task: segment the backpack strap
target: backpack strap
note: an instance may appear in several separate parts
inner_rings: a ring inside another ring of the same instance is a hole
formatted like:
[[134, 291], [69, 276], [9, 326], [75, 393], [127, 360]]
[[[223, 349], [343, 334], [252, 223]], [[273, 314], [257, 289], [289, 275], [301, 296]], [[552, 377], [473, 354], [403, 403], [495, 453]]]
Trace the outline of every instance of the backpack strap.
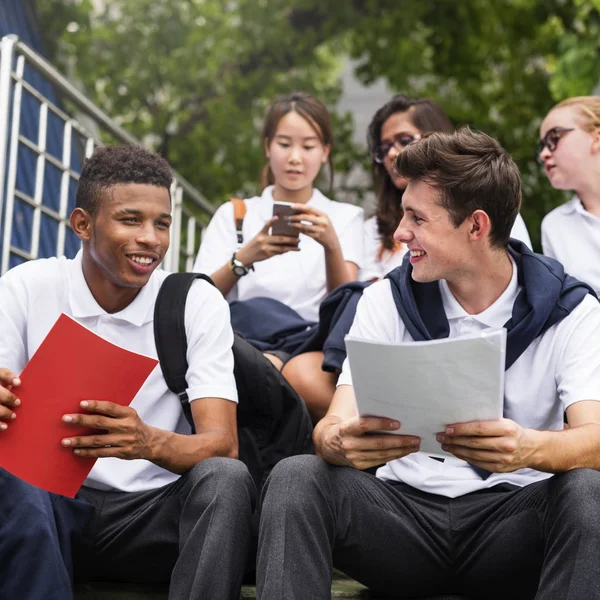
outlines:
[[185, 306], [189, 290], [196, 279], [202, 279], [214, 285], [213, 281], [204, 273], [170, 273], [163, 282], [156, 299], [154, 314], [154, 334], [158, 357], [163, 375], [169, 389], [179, 397], [183, 412], [193, 431], [195, 430], [187, 390], [186, 374], [188, 369], [187, 354], [187, 338], [185, 328]]
[[243, 241], [243, 223], [246, 212], [246, 205], [244, 200], [240, 198], [235, 197], [231, 199], [234, 211], [234, 218], [236, 231], [237, 241], [237, 249], [241, 248]]

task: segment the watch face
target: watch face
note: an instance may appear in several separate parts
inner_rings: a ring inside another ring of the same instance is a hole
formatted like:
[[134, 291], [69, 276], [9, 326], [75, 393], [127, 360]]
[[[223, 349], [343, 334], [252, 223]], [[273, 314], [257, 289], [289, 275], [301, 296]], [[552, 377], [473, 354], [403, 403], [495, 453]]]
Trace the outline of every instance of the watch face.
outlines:
[[247, 274], [248, 270], [245, 266], [241, 265], [234, 265], [232, 269], [233, 273], [238, 276], [243, 276]]

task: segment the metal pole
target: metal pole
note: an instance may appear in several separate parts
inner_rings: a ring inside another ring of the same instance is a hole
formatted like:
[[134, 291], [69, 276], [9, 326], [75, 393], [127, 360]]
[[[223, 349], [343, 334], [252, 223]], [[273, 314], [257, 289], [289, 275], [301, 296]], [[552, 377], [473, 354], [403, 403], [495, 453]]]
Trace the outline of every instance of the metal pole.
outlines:
[[6, 168], [8, 159], [7, 154], [8, 141], [10, 128], [9, 121], [12, 85], [11, 80], [12, 66], [14, 54], [14, 47], [19, 38], [15, 35], [9, 35], [4, 37], [0, 41], [0, 228], [2, 224], [2, 213], [5, 200]]

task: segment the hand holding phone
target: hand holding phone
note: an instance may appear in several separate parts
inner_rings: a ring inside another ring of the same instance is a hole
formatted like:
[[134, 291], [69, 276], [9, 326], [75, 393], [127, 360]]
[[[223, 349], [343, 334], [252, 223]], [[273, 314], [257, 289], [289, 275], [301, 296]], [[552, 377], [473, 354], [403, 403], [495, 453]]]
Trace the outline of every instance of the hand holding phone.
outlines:
[[274, 202], [273, 207], [273, 217], [277, 216], [278, 220], [271, 226], [271, 235], [276, 236], [285, 236], [299, 238], [299, 231], [287, 222], [288, 217], [298, 213], [292, 208], [292, 204], [287, 202]]

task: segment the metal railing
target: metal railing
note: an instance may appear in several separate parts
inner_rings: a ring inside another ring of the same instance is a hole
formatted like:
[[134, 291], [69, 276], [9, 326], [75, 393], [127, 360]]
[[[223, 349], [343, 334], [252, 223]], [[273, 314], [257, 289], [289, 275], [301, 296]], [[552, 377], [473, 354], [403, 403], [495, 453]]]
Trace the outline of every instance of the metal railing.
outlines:
[[[13, 35], [7, 35], [0, 42], [0, 275], [19, 262], [43, 257], [73, 254], [78, 244], [68, 222], [69, 214], [74, 206], [74, 194], [83, 158], [91, 154], [95, 146], [109, 138], [110, 142], [143, 145], [88, 99], [47, 61]], [[216, 209], [184, 178], [176, 173], [171, 193], [173, 220], [171, 244], [162, 266], [169, 271], [191, 270], [200, 240], [203, 225]], [[64, 104], [74, 107], [73, 116], [60, 106]]]

